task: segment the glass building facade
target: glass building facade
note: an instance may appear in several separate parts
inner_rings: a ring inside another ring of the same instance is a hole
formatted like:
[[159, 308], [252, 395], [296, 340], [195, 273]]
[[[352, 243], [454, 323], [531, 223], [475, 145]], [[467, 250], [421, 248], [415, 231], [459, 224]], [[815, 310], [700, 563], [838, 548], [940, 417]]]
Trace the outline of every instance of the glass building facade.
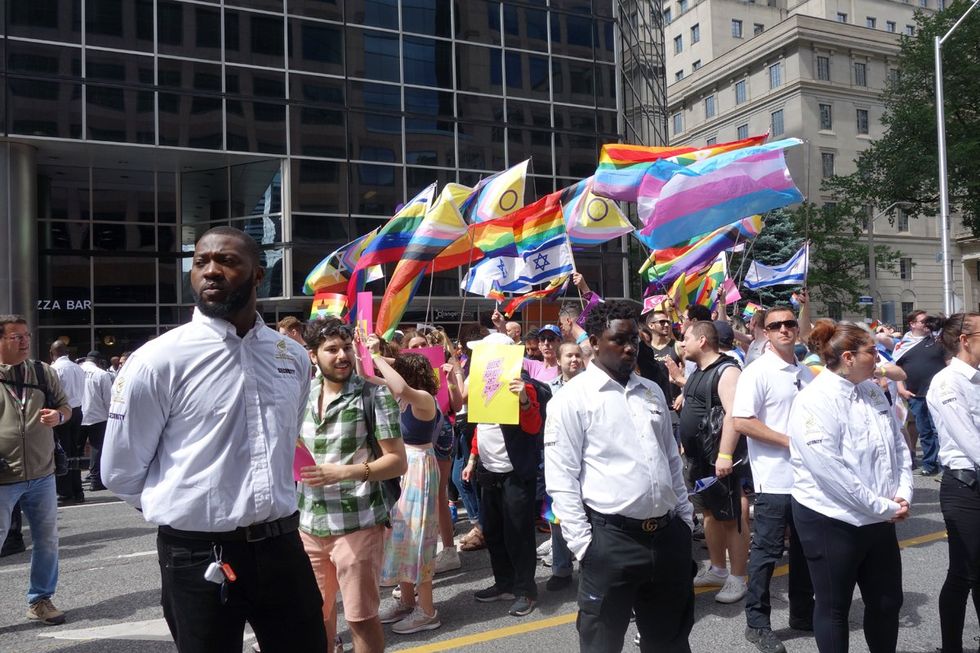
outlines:
[[[384, 222], [405, 201], [433, 181], [469, 184], [529, 157], [528, 202], [593, 174], [601, 144], [620, 140], [653, 145], [666, 143], [662, 15], [655, 3], [594, 0], [503, 2], [496, 0], [30, 0], [0, 0], [0, 124], [3, 130], [0, 189], [17, 205], [0, 223], [12, 268], [0, 276], [0, 310], [29, 313], [43, 343], [65, 334], [82, 352], [91, 345], [115, 354], [187, 319], [192, 299], [186, 277], [195, 238], [210, 226], [229, 223], [250, 232], [262, 245], [267, 275], [260, 292], [268, 321], [309, 307], [300, 289], [306, 272], [329, 251]], [[610, 297], [630, 294], [625, 240], [576, 253], [577, 264], [595, 289]], [[448, 315], [461, 304], [458, 270], [431, 279], [433, 303]]]

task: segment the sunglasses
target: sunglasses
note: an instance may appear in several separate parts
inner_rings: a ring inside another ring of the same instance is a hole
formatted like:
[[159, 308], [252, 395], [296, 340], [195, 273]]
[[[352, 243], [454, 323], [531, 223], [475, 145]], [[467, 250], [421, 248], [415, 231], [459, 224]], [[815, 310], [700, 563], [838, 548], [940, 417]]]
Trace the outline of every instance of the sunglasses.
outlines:
[[784, 326], [788, 329], [797, 329], [799, 325], [798, 320], [792, 319], [790, 320], [776, 321], [765, 325], [765, 330], [770, 331], [780, 331]]
[[659, 320], [651, 321], [651, 324], [656, 324], [654, 325], [662, 326], [671, 325], [671, 321], [667, 319], [661, 319], [663, 320]]

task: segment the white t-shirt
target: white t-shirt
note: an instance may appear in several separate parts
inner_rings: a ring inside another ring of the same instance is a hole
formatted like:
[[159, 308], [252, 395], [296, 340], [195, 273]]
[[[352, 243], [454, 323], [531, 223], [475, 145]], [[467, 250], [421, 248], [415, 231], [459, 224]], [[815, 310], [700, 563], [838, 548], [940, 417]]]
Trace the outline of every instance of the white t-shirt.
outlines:
[[507, 453], [504, 437], [501, 427], [497, 424], [482, 423], [477, 425], [477, 438], [478, 450], [481, 464], [488, 471], [496, 473], [506, 473], [512, 471], [513, 467]]
[[[738, 380], [732, 411], [732, 417], [756, 418], [773, 430], [787, 435], [790, 411], [793, 402], [800, 390], [815, 378], [808, 367], [798, 363], [786, 363], [774, 350], [766, 350], [753, 364], [745, 367]], [[790, 464], [790, 449], [751, 438], [747, 438], [748, 452], [753, 475], [754, 486], [756, 493], [790, 494], [793, 484], [793, 470]]]

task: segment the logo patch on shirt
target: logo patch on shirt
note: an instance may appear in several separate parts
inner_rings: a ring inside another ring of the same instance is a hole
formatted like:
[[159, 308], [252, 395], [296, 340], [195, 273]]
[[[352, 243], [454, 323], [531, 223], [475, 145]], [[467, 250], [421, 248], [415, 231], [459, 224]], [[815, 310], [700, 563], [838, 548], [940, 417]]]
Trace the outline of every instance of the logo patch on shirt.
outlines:
[[292, 358], [289, 354], [287, 344], [284, 338], [276, 342], [276, 352], [274, 356], [276, 359], [285, 360], [291, 360]]

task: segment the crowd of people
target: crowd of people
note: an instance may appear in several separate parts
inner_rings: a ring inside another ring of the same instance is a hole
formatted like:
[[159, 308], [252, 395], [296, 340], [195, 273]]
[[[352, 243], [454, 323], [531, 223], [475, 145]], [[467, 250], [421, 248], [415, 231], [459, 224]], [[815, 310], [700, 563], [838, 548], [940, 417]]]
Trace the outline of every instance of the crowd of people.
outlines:
[[[525, 618], [536, 608], [538, 557], [552, 566], [544, 591], [558, 591], [578, 582], [578, 632], [581, 651], [620, 651], [633, 618], [641, 651], [690, 652], [695, 587], [712, 587], [719, 603], [744, 603], [745, 637], [763, 653], [786, 651], [772, 624], [771, 580], [788, 549], [789, 629], [812, 632], [819, 651], [847, 651], [849, 606], [856, 586], [864, 601], [864, 636], [871, 653], [895, 652], [903, 592], [896, 524], [910, 517], [914, 467], [926, 478], [942, 473], [940, 499], [949, 535], [949, 567], [939, 600], [943, 653], [960, 653], [968, 596], [980, 597], [980, 313], [934, 316], [915, 310], [906, 320], [907, 331], [811, 318], [805, 291], [800, 309], [787, 305], [757, 311], [748, 322], [694, 305], [678, 316], [666, 305], [641, 314], [635, 301], [601, 299], [575, 274], [582, 300], [562, 304], [557, 321], [526, 332], [495, 311], [486, 324], [462, 324], [454, 340], [443, 329], [422, 325], [385, 339], [358, 333], [337, 317], [287, 318], [271, 330], [256, 312], [256, 289], [263, 277], [256, 242], [236, 229], [219, 226], [197, 242], [190, 274], [197, 305], [191, 322], [163, 334], [103, 371], [96, 351], [78, 366], [60, 341], [51, 347], [51, 365], [31, 361], [28, 322], [17, 316], [0, 316], [0, 540], [14, 534], [15, 503], [30, 522], [33, 546], [27, 615], [49, 625], [66, 620], [51, 601], [57, 582], [56, 503], [83, 500], [80, 464], [56, 470], [56, 441], [76, 461], [90, 444], [90, 488], [106, 487], [157, 526], [164, 616], [180, 652], [240, 651], [247, 621], [261, 651], [338, 651], [337, 608], [340, 604], [357, 653], [384, 650], [386, 624], [395, 636], [437, 629], [442, 625], [432, 586], [436, 574], [462, 566], [458, 550], [488, 549], [492, 578], [472, 599], [506, 604], [509, 615]], [[472, 423], [468, 419], [470, 365], [479, 344], [524, 346], [522, 372], [504, 386], [518, 400], [517, 424]], [[457, 542], [453, 513], [461, 503], [470, 527]], [[704, 540], [709, 559], [701, 566], [694, 557], [694, 537]], [[439, 348], [436, 366], [418, 348]], [[439, 378], [448, 385], [448, 398], [439, 399]]]

